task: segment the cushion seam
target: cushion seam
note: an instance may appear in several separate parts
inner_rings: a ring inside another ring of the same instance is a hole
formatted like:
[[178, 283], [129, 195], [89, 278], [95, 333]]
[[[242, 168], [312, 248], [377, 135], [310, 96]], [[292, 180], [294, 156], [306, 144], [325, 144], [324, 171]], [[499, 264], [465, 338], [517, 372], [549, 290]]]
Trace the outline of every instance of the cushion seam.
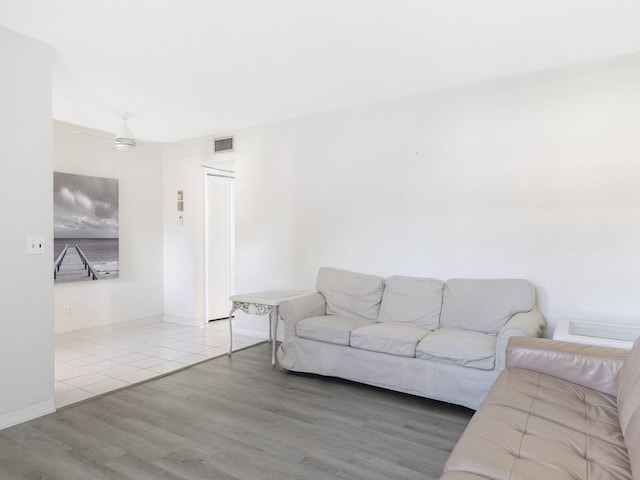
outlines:
[[517, 460], [521, 458], [522, 447], [525, 435], [527, 434], [528, 424], [532, 414], [532, 408], [534, 403], [537, 398], [540, 387], [540, 375], [538, 375], [538, 381], [537, 381], [535, 394], [532, 396], [527, 413], [527, 416], [518, 448], [517, 456], [514, 459], [511, 469], [509, 473], [509, 479], [513, 478], [513, 471], [515, 467]]

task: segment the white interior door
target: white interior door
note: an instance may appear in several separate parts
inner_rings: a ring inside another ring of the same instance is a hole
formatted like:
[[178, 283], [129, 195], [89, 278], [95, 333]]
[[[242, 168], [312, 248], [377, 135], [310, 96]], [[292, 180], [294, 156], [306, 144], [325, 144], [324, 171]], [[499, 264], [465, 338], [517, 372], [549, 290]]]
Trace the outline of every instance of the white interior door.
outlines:
[[235, 179], [224, 172], [218, 173], [207, 171], [205, 175], [206, 203], [205, 207], [206, 217], [206, 269], [206, 320], [214, 320], [228, 317], [230, 306], [229, 296], [232, 295], [234, 274], [233, 270], [234, 248], [234, 188]]

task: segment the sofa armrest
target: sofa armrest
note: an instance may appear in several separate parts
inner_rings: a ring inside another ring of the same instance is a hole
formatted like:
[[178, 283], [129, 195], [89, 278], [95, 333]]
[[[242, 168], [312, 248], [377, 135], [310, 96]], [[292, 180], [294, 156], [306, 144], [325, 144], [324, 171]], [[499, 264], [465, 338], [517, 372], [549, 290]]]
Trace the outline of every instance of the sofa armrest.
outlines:
[[515, 336], [538, 337], [542, 336], [542, 330], [545, 325], [544, 318], [537, 308], [527, 312], [519, 313], [512, 316], [498, 333], [496, 341], [496, 367], [499, 371], [505, 368], [505, 357], [508, 343], [510, 338]]
[[284, 324], [284, 334], [285, 338], [289, 338], [295, 335], [295, 325], [299, 320], [310, 317], [324, 315], [326, 312], [326, 301], [324, 296], [320, 292], [296, 297], [282, 302], [279, 307], [279, 315]]
[[510, 339], [507, 349], [506, 368], [520, 368], [536, 371], [569, 381], [613, 396], [617, 396], [618, 382], [618, 377], [628, 353], [626, 350], [604, 347], [579, 344], [539, 338], [514, 337]]

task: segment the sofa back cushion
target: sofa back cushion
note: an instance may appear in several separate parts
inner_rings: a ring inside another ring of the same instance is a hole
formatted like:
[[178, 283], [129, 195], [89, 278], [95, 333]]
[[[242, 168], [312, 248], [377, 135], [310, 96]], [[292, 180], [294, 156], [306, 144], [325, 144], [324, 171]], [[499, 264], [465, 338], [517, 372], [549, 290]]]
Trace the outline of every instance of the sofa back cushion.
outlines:
[[454, 328], [472, 330], [492, 334], [496, 334], [514, 314], [532, 310], [535, 305], [535, 293], [532, 285], [527, 280], [515, 279], [453, 279], [447, 281], [445, 285], [440, 323], [440, 328]]
[[433, 330], [438, 329], [444, 283], [434, 279], [399, 276], [393, 276], [386, 279], [378, 320], [382, 322], [409, 325]]
[[336, 315], [367, 318], [373, 320], [377, 320], [384, 287], [384, 279], [380, 277], [326, 267], [321, 267], [318, 273], [316, 288], [325, 297], [327, 305], [326, 313], [330, 315]]
[[623, 367], [619, 375], [618, 391], [618, 395], [617, 399], [620, 424], [627, 449], [629, 453], [630, 461], [634, 478], [640, 477], [640, 337], [635, 342], [626, 359]]

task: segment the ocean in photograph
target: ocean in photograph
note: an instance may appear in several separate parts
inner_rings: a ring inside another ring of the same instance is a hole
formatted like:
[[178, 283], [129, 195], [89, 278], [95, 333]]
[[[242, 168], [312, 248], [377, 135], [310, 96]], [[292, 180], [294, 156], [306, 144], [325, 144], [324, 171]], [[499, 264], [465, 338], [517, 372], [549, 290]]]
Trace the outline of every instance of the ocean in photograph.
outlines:
[[[119, 239], [115, 238], [56, 238], [54, 241], [54, 261], [64, 249], [67, 244], [70, 250], [78, 245], [100, 277], [100, 279], [111, 279], [119, 277]], [[70, 279], [64, 281], [72, 281]]]

